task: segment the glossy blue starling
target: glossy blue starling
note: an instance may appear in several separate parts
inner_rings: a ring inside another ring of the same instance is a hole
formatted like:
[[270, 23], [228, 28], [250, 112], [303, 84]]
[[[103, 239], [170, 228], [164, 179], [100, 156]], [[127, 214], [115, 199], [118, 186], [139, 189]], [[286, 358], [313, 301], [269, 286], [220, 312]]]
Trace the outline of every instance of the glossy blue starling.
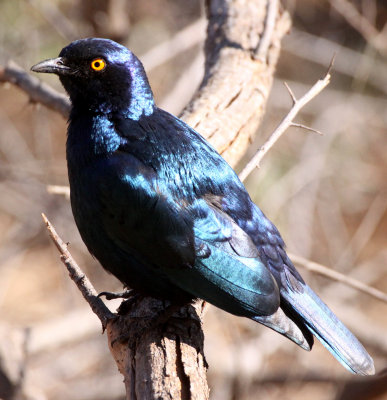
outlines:
[[77, 226], [87, 247], [105, 269], [113, 274], [125, 285], [147, 295], [179, 301], [201, 298], [230, 313], [252, 319], [281, 333], [308, 351], [313, 343], [313, 334], [351, 372], [364, 375], [374, 374], [373, 360], [360, 343], [306, 284], [286, 254], [284, 243], [277, 229], [251, 200], [245, 188], [233, 170], [211, 145], [198, 133], [181, 120], [156, 106], [146, 74], [139, 59], [128, 49], [110, 40], [91, 38], [75, 41], [63, 49], [57, 58], [44, 61], [34, 66], [32, 71], [57, 74], [70, 97], [72, 105], [68, 128], [67, 157], [72, 209]]

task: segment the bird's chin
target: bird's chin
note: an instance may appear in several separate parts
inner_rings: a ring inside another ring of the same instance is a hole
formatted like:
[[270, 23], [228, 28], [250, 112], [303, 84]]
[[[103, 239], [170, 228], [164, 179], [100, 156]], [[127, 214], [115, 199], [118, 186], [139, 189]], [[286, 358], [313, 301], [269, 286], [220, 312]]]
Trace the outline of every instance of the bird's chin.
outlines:
[[31, 67], [31, 70], [35, 72], [42, 73], [53, 73], [61, 76], [72, 75], [74, 74], [74, 70], [66, 65], [65, 66], [64, 60], [60, 57], [57, 58], [45, 60]]

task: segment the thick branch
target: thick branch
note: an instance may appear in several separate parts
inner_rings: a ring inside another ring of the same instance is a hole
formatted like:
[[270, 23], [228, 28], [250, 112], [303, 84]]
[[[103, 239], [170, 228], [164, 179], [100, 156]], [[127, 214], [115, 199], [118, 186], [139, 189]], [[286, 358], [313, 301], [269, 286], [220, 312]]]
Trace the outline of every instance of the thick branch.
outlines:
[[[290, 27], [290, 21], [287, 13], [280, 14], [278, 3], [275, 9], [269, 7], [271, 1], [219, 0], [209, 1], [208, 10], [209, 25], [207, 30], [205, 74], [202, 84], [192, 100], [182, 113], [182, 118], [210, 141], [231, 165], [235, 166], [245, 152], [262, 119], [273, 79], [274, 70], [278, 59], [281, 39]], [[264, 38], [265, 44], [261, 47], [261, 38]], [[256, 60], [256, 49], [258, 49], [259, 56]]]

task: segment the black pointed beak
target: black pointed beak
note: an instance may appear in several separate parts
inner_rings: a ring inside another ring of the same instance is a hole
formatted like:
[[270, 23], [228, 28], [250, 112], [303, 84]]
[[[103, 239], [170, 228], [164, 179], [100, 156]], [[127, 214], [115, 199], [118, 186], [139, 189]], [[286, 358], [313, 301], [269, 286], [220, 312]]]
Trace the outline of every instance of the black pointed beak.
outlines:
[[41, 62], [31, 67], [31, 70], [35, 72], [42, 73], [53, 73], [59, 75], [69, 75], [73, 73], [73, 70], [69, 67], [65, 65], [63, 58], [59, 57], [58, 58], [50, 59]]

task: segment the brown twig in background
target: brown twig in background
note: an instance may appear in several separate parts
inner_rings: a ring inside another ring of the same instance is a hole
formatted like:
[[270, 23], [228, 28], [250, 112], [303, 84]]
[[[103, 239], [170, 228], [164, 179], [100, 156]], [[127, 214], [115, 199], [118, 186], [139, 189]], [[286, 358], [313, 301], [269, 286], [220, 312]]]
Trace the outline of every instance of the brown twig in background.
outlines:
[[265, 20], [265, 27], [260, 40], [256, 49], [254, 56], [257, 60], [264, 61], [267, 55], [267, 51], [270, 45], [272, 38], [273, 33], [275, 26], [275, 21], [277, 17], [278, 11], [278, 0], [267, 0], [267, 14]]
[[386, 36], [387, 32], [386, 30], [387, 26], [384, 27], [382, 31], [379, 32], [369, 21], [369, 20], [362, 15], [352, 3], [347, 0], [330, 0], [330, 4], [334, 7], [337, 12], [341, 14], [344, 19], [356, 30], [360, 33], [369, 44], [382, 54], [387, 55]]
[[335, 281], [340, 282], [348, 286], [358, 290], [386, 303], [387, 303], [387, 295], [379, 290], [374, 288], [359, 281], [329, 268], [325, 266], [309, 260], [302, 257], [294, 254], [288, 253], [289, 256], [294, 263], [312, 272], [328, 278]]
[[179, 114], [183, 108], [191, 98], [201, 81], [203, 76], [204, 55], [199, 51], [189, 67], [174, 81], [173, 85], [166, 95], [161, 100], [159, 103], [160, 107], [173, 113], [174, 114]]
[[72, 20], [65, 15], [54, 2], [47, 2], [41, 3], [35, 0], [26, 0], [34, 10], [42, 15], [45, 19], [60, 36], [67, 40], [74, 40], [80, 36], [75, 25]]
[[199, 44], [203, 42], [205, 38], [205, 34], [206, 22], [204, 18], [203, 19], [199, 19], [178, 32], [167, 40], [160, 43], [153, 47], [145, 53], [139, 56], [147, 72], [152, 70], [167, 62], [173, 58]]
[[31, 102], [40, 103], [51, 109], [60, 113], [64, 118], [68, 118], [70, 110], [70, 102], [67, 96], [64, 95], [54, 89], [37, 78], [29, 74], [22, 68], [12, 61], [9, 61], [5, 67], [0, 66], [0, 82], [9, 82], [17, 86], [25, 92], [30, 98]]
[[382, 191], [381, 193], [377, 194], [370, 204], [368, 209], [354, 234], [347, 244], [345, 248], [342, 249], [340, 257], [336, 263], [336, 267], [342, 267], [346, 264], [353, 264], [366, 245], [371, 239], [375, 231], [381, 222], [384, 215], [387, 209], [387, 202], [386, 193]]
[[[325, 67], [326, 61], [332, 54], [336, 53], [335, 66], [335, 72], [342, 73], [362, 83], [369, 83], [382, 92], [387, 93], [387, 72], [383, 61], [366, 53], [357, 51], [343, 45], [337, 42], [330, 40], [325, 37], [314, 35], [310, 33], [293, 28], [292, 35], [288, 37], [286, 47], [283, 49], [285, 53], [296, 56], [307, 62], [312, 62]], [[363, 63], [371, 67], [367, 69], [366, 73], [359, 74], [358, 67], [359, 63]]]
[[[329, 84], [331, 75], [330, 74], [333, 61], [333, 59], [325, 77], [317, 81], [307, 93], [299, 99], [296, 98], [289, 86], [285, 83], [285, 85], [293, 101], [293, 105], [291, 109], [268, 139], [259, 149], [243, 169], [239, 175], [240, 181], [244, 181], [253, 170], [258, 167], [262, 159], [286, 130], [289, 127], [293, 125], [293, 120], [300, 110]], [[307, 129], [320, 133], [312, 128]], [[297, 126], [305, 128], [303, 125], [298, 124]]]
[[70, 190], [69, 186], [53, 185], [47, 185], [47, 192], [51, 194], [61, 195], [65, 197], [66, 199], [70, 199]]

